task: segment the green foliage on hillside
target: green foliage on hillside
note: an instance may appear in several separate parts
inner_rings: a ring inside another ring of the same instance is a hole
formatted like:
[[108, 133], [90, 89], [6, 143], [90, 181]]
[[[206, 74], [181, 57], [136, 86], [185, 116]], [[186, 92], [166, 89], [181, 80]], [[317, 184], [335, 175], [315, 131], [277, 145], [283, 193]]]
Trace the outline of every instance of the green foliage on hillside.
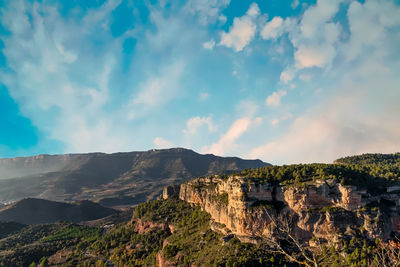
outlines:
[[20, 230], [26, 226], [26, 225], [14, 222], [0, 222], [0, 239], [1, 239], [11, 234]]
[[[307, 255], [311, 257], [321, 266], [380, 266], [383, 260], [389, 266], [398, 266], [400, 262], [400, 243], [385, 243], [380, 240], [370, 240], [357, 238], [357, 232], [352, 239], [341, 239], [334, 245], [319, 244], [319, 240], [314, 240], [318, 246], [312, 247], [302, 246], [304, 253], [289, 239], [282, 235], [276, 235], [279, 247], [271, 245], [271, 240], [265, 240], [257, 244], [243, 243], [236, 237], [232, 235], [225, 236], [210, 229], [210, 215], [199, 208], [174, 198], [163, 200], [157, 200], [140, 204], [136, 207], [132, 223], [121, 223], [107, 230], [67, 223], [26, 226], [10, 223], [0, 224], [0, 234], [4, 234], [0, 241], [0, 266], [28, 266], [32, 263], [54, 264], [50, 256], [57, 252], [63, 252], [65, 257], [58, 266], [147, 266], [157, 266], [157, 259], [162, 258], [172, 264], [179, 266], [267, 266], [299, 266], [287, 255], [296, 255], [298, 262], [307, 264]], [[253, 182], [260, 183], [283, 184], [289, 186], [308, 186], [317, 181], [338, 182], [344, 185], [355, 185], [361, 188], [368, 188], [371, 192], [380, 193], [386, 185], [400, 184], [400, 153], [390, 155], [370, 154], [340, 159], [334, 164], [303, 164], [283, 166], [271, 166], [258, 169], [248, 169], [236, 174], [248, 178], [249, 186]], [[282, 203], [267, 201], [255, 201], [249, 208], [254, 210], [265, 209], [280, 210]], [[390, 208], [390, 203], [382, 201], [363, 207], [363, 211], [373, 212]], [[345, 213], [343, 209], [329, 206], [308, 211], [312, 212]], [[227, 194], [211, 196], [222, 205], [227, 205], [229, 200]], [[280, 247], [289, 254], [285, 255], [279, 252]], [[213, 190], [216, 184], [211, 184], [208, 189]], [[137, 233], [141, 225], [142, 233]]]
[[163, 241], [169, 234], [165, 231], [159, 228], [156, 228], [145, 233], [141, 234], [135, 233], [133, 225], [122, 225], [112, 230], [97, 240], [86, 249], [96, 255], [100, 255], [105, 258], [110, 259], [112, 262], [136, 266], [149, 265], [155, 262], [155, 255], [162, 247]]
[[84, 241], [86, 245], [87, 245], [99, 236], [99, 229], [76, 225], [68, 223], [57, 223], [55, 224], [51, 224], [28, 226], [23, 228], [18, 232], [0, 240], [0, 266], [27, 266], [34, 261], [35, 262], [40, 262], [42, 258], [52, 255], [57, 251], [64, 248], [74, 246]]
[[400, 153], [390, 154], [375, 154], [367, 153], [369, 154], [365, 154], [359, 155], [340, 158], [335, 161], [335, 163], [346, 164], [350, 164], [371, 165], [399, 165], [400, 163]]
[[[136, 231], [136, 224], [122, 223], [102, 233], [101, 228], [95, 228], [64, 223], [45, 225], [29, 226], [22, 229], [17, 233], [1, 240], [0, 266], [28, 266], [33, 262], [54, 264], [49, 257], [58, 251], [65, 251], [67, 255], [64, 261], [56, 263], [60, 266], [107, 266], [111, 263], [115, 266], [157, 266], [157, 256], [177, 266], [282, 266], [299, 266], [279, 253], [273, 252], [268, 242], [258, 244], [242, 243], [233, 235], [224, 236], [210, 230], [210, 215], [199, 208], [177, 199], [170, 198], [166, 200], [158, 200], [141, 204], [135, 211], [134, 216], [142, 221], [151, 221], [154, 226], [147, 229], [141, 234]], [[335, 246], [322, 245], [306, 251], [309, 255], [313, 254], [319, 266], [380, 266], [376, 254], [386, 255], [384, 260], [397, 260], [398, 254], [391, 255], [387, 245], [378, 240], [374, 241], [354, 238], [345, 240]], [[282, 240], [281, 245], [289, 251], [297, 250], [287, 241]], [[332, 210], [328, 208], [320, 212], [342, 212], [339, 210]], [[172, 227], [173, 231], [165, 230], [169, 227], [157, 227], [161, 224]], [[257, 206], [264, 206], [268, 208], [269, 203], [258, 203]]]
[[252, 181], [261, 183], [282, 184], [288, 185], [292, 184], [298, 186], [306, 186], [308, 182], [312, 182], [318, 180], [327, 180], [331, 179], [344, 185], [354, 185], [363, 188], [379, 189], [379, 187], [400, 183], [400, 165], [359, 165], [337, 164], [299, 164], [297, 165], [269, 166], [257, 169], [247, 169], [235, 175], [247, 176]]
[[348, 240], [343, 240], [336, 246], [322, 246], [320, 250], [318, 250], [318, 257], [320, 260], [320, 266], [326, 267], [337, 266], [366, 267], [393, 266], [398, 266], [400, 263], [400, 256], [399, 247], [400, 243], [392, 241], [386, 243], [378, 239], [374, 240], [368, 240], [354, 237]]
[[210, 215], [196, 207], [192, 207], [187, 203], [177, 199], [170, 198], [166, 200], [158, 200], [140, 204], [133, 215], [143, 221], [150, 220], [155, 223], [165, 223], [173, 227], [173, 233], [157, 227], [150, 229], [146, 232], [141, 234], [136, 233], [134, 225], [124, 224], [118, 226], [108, 232], [90, 245], [82, 250], [97, 256], [85, 259], [79, 258], [79, 254], [76, 250], [68, 263], [79, 262], [84, 266], [91, 264], [95, 265], [97, 260], [101, 259], [99, 264], [107, 264], [107, 258], [115, 265], [122, 266], [155, 266], [158, 252], [168, 261], [180, 266], [188, 266], [192, 264], [199, 266], [249, 266], [268, 265], [274, 263], [279, 266], [284, 264], [283, 258], [266, 253], [264, 246], [242, 243], [234, 237], [224, 243], [221, 235], [210, 230]]
[[173, 200], [173, 198], [166, 201], [162, 200], [158, 200], [142, 203], [138, 205], [135, 209], [134, 213], [134, 217], [139, 218], [150, 221], [159, 222], [164, 222], [174, 224], [181, 220], [183, 216], [184, 217], [190, 216], [194, 209], [187, 203], [183, 201], [177, 200]]
[[41, 238], [41, 242], [48, 242], [61, 241], [74, 240], [76, 241], [90, 243], [96, 240], [101, 234], [102, 230], [99, 228], [90, 227], [78, 225], [71, 225], [68, 227], [66, 227], [42, 239]]

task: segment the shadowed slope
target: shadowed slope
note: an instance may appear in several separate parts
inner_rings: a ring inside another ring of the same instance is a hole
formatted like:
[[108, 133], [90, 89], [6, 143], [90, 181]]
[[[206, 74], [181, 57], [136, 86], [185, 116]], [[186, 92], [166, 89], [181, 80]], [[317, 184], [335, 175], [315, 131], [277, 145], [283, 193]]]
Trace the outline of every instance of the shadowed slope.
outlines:
[[75, 204], [50, 201], [41, 199], [27, 198], [6, 207], [0, 210], [0, 221], [18, 222], [24, 224], [34, 224], [51, 223], [59, 221], [78, 222], [98, 219], [117, 213], [116, 210], [104, 207], [98, 204], [88, 201], [82, 201]]

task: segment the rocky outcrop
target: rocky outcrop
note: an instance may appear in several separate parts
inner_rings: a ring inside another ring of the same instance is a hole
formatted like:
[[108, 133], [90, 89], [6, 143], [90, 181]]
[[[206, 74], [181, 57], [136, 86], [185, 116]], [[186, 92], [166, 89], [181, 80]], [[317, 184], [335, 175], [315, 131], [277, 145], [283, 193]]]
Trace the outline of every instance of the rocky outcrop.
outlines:
[[139, 218], [132, 218], [131, 222], [130, 222], [134, 227], [134, 231], [139, 234], [147, 233], [148, 232], [156, 228], [158, 228], [168, 232], [169, 233], [171, 233], [171, 230], [168, 224], [163, 223], [159, 223], [151, 221], [146, 221]]
[[242, 240], [249, 242], [271, 235], [274, 230], [273, 223], [279, 216], [289, 218], [295, 222], [294, 231], [297, 237], [306, 241], [314, 237], [332, 241], [343, 236], [364, 235], [369, 238], [387, 238], [393, 232], [400, 232], [400, 196], [393, 190], [387, 190], [387, 193], [373, 196], [366, 190], [359, 190], [353, 186], [345, 186], [332, 180], [311, 182], [299, 185], [276, 185], [256, 183], [254, 180], [239, 176], [230, 176], [224, 179], [218, 175], [197, 179], [181, 184], [179, 192], [179, 198], [194, 205], [198, 205], [211, 215], [212, 221], [211, 225], [212, 229], [223, 234], [233, 233]]
[[170, 185], [163, 188], [163, 190], [162, 198], [165, 199], [166, 199], [173, 196], [177, 197], [179, 196], [180, 186], [181, 185]]

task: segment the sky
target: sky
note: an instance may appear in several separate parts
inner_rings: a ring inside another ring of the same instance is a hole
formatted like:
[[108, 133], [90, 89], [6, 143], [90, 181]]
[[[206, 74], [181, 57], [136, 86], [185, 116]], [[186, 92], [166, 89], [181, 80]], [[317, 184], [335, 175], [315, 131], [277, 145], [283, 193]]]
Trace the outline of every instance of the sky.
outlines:
[[400, 151], [400, 0], [324, 0], [312, 1], [290, 0], [190, 0], [186, 1], [160, 0], [130, 0], [42, 1], [0, 0], [0, 157], [9, 157], [65, 153], [135, 151], [157, 148], [186, 147], [201, 153], [259, 159], [275, 164], [330, 162], [339, 157], [370, 152], [391, 153]]

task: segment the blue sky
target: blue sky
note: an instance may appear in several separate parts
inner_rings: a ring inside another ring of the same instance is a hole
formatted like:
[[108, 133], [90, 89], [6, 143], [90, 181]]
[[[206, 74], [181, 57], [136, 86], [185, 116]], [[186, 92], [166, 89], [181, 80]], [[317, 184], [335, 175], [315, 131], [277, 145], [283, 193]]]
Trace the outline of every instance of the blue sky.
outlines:
[[341, 156], [369, 152], [400, 152], [400, 5], [399, 1], [379, 0], [353, 1], [349, 0], [293, 1], [270, 0], [254, 1], [237, 0], [139, 1], [4, 1], [0, 1], [0, 157], [13, 157], [44, 153], [111, 152], [173, 147], [187, 147], [202, 153], [260, 159], [277, 164], [307, 162], [329, 162]]

